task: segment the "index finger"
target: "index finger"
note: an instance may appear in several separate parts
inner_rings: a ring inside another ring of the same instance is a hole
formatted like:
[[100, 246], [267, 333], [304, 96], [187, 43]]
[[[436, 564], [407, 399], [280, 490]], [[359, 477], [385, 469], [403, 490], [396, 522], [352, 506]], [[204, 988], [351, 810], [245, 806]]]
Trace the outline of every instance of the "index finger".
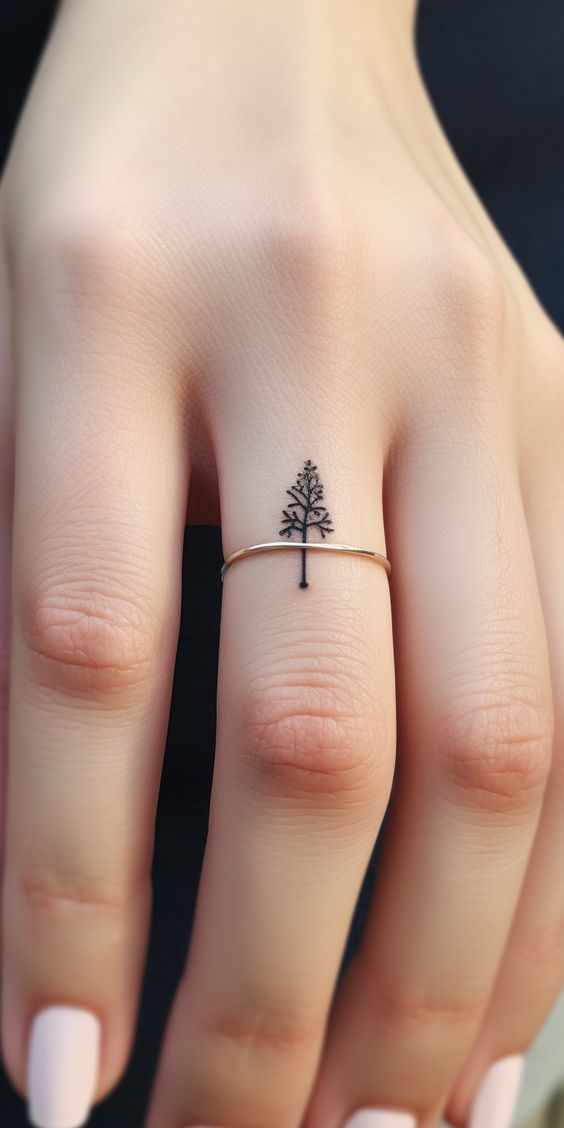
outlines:
[[[177, 417], [176, 394], [166, 387], [162, 346], [155, 333], [151, 346], [125, 312], [110, 322], [91, 292], [76, 297], [79, 317], [59, 298], [47, 300], [44, 293], [17, 310], [26, 332], [18, 335], [13, 612], [10, 701], [10, 736], [3, 902], [2, 1024], [4, 1061], [15, 1089], [28, 1096], [34, 1124], [82, 1123], [88, 1104], [106, 1094], [124, 1071], [132, 1039], [151, 910], [151, 851], [179, 625], [181, 565], [186, 506], [186, 455]], [[156, 381], [159, 395], [159, 427], [147, 407]]]

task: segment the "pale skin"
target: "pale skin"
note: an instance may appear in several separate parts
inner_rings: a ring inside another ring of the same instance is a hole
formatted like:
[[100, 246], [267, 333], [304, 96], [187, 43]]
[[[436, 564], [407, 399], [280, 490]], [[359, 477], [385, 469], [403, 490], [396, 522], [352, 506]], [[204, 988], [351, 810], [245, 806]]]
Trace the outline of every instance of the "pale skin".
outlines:
[[[224, 553], [276, 537], [284, 494], [306, 457], [319, 464], [337, 541], [378, 550], [392, 561], [392, 576], [367, 559], [315, 552], [308, 560], [309, 589], [300, 591], [298, 552], [250, 556], [226, 571], [223, 593], [215, 765], [209, 832], [192, 938], [163, 1042], [145, 1127], [339, 1128], [356, 1108], [398, 1108], [430, 1128], [443, 1116], [465, 1126], [477, 1088], [492, 1061], [527, 1049], [558, 996], [564, 965], [564, 510], [564, 345], [456, 161], [431, 107], [415, 60], [412, 2], [277, 0], [69, 0], [62, 5], [16, 133], [0, 189], [1, 259], [2, 609], [6, 743], [1, 1049], [11, 1082], [26, 1096], [26, 1039], [33, 1014], [48, 1003], [74, 1002], [100, 1016], [104, 1035], [96, 1101], [111, 1092], [126, 1068], [134, 1035], [151, 908], [150, 869], [156, 807], [179, 625], [182, 546], [185, 523], [221, 523]], [[391, 826], [361, 945], [332, 1003], [331, 996], [358, 891], [389, 797], [397, 750], [402, 760]]]

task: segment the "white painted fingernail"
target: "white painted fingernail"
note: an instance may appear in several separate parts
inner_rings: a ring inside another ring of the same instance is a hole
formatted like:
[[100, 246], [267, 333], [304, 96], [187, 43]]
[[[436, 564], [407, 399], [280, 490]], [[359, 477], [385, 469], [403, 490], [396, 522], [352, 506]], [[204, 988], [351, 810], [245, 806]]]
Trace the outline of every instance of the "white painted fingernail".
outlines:
[[378, 1109], [366, 1109], [355, 1112], [345, 1123], [342, 1128], [415, 1128], [416, 1120], [412, 1114], [392, 1110]]
[[71, 1006], [49, 1006], [35, 1016], [31, 1029], [28, 1056], [27, 1087], [29, 1121], [38, 1128], [78, 1128], [87, 1122], [98, 1081], [101, 1029], [100, 1021], [94, 1014], [82, 1008]]
[[511, 1055], [497, 1061], [488, 1069], [475, 1096], [470, 1116], [469, 1128], [509, 1128], [518, 1096], [524, 1063], [524, 1055]]

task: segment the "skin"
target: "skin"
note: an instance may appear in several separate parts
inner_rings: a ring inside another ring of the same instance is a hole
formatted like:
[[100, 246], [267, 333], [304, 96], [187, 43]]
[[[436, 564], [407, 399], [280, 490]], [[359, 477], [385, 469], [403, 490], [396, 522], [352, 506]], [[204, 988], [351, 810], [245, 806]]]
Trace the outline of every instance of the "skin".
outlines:
[[[361, 557], [310, 553], [307, 592], [298, 587], [299, 553], [256, 554], [228, 569], [223, 591], [215, 768], [208, 840], [192, 938], [164, 1038], [145, 1128], [190, 1124], [337, 1128], [355, 1108], [398, 1107], [434, 1126], [442, 1115], [462, 1127], [487, 1066], [504, 1055], [525, 1051], [557, 998], [564, 965], [564, 685], [563, 342], [475, 195], [434, 116], [414, 58], [412, 2], [229, 0], [68, 0], [61, 7], [16, 133], [0, 190], [3, 708], [7, 710], [2, 963], [2, 1050], [11, 1082], [25, 1096], [26, 1040], [32, 1016], [44, 1004], [68, 1002], [91, 1008], [104, 1024], [98, 1101], [117, 1085], [130, 1055], [146, 952], [154, 822], [179, 625], [184, 524], [221, 522], [224, 552], [276, 537], [286, 492], [307, 457], [318, 464], [337, 540], [385, 553], [393, 574]], [[332, 992], [360, 884], [390, 795], [397, 746], [398, 778], [387, 842], [362, 943], [334, 999]]]

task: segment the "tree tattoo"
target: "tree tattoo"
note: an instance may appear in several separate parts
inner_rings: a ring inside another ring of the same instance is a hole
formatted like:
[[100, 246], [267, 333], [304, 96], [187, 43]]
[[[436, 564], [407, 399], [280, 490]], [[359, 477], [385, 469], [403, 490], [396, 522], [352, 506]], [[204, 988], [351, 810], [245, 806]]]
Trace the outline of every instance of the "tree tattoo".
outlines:
[[[279, 536], [287, 536], [289, 540], [296, 531], [301, 541], [306, 542], [308, 529], [318, 528], [323, 539], [334, 530], [331, 524], [332, 519], [325, 506], [321, 505], [323, 498], [323, 487], [316, 467], [309, 458], [297, 476], [295, 484], [285, 492], [293, 499], [283, 512], [283, 526], [279, 531]], [[309, 587], [306, 577], [306, 547], [302, 551], [301, 574], [300, 588]]]

